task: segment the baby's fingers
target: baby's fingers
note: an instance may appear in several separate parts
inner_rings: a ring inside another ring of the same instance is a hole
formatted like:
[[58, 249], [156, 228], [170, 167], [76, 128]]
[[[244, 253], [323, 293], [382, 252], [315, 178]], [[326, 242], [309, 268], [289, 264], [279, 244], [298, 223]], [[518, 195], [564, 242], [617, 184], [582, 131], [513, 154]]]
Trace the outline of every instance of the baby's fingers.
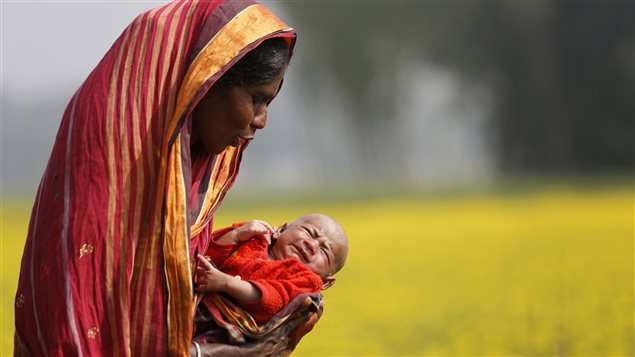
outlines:
[[213, 270], [215, 266], [204, 257], [200, 255], [197, 255], [197, 258], [201, 264], [197, 267], [197, 271], [200, 269], [202, 269], [206, 271]]

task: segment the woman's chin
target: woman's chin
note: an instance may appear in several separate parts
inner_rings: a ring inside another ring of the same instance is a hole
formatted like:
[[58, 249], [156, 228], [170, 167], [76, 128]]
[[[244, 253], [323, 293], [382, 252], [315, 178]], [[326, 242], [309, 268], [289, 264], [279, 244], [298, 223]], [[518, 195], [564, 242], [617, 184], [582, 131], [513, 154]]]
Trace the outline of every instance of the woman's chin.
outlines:
[[212, 154], [216, 155], [221, 153], [230, 145], [218, 145], [216, 146], [209, 146], [205, 147], [205, 151], [211, 154]]
[[233, 140], [229, 146], [236, 147], [238, 147], [242, 140], [239, 136], [236, 136]]

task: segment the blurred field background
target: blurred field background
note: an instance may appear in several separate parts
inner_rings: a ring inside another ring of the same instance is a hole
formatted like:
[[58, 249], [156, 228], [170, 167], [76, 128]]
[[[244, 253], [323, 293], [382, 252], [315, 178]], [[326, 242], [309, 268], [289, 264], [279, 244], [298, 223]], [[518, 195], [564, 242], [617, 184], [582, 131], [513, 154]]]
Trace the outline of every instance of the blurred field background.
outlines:
[[[324, 212], [337, 218], [345, 228], [350, 240], [350, 256], [334, 287], [326, 292], [325, 314], [315, 328], [301, 343], [295, 354], [299, 356], [349, 355], [354, 356], [511, 356], [630, 356], [634, 355], [633, 194], [629, 186], [623, 184], [617, 188], [600, 187], [581, 189], [554, 187], [535, 187], [527, 192], [398, 197], [378, 197], [326, 199], [307, 196], [304, 200], [275, 199], [256, 201], [243, 197], [229, 200], [217, 215], [217, 227], [254, 218], [264, 219], [274, 224], [282, 224], [309, 212]], [[12, 313], [19, 263], [29, 212], [25, 201], [3, 201], [0, 249], [2, 256], [0, 283], [2, 306], [0, 355], [9, 355], [12, 349]]]
[[[216, 225], [255, 218], [281, 223], [316, 210], [339, 218], [350, 236], [350, 257], [335, 286], [326, 293], [325, 316], [299, 346], [295, 356], [409, 356], [635, 356], [634, 299], [634, 170], [635, 3], [630, 1], [262, 1], [300, 34], [282, 91], [271, 107], [266, 128], [248, 148], [238, 180], [217, 215]], [[33, 2], [1, 1], [0, 240], [0, 355], [11, 354], [15, 287], [33, 197], [50, 152], [59, 121], [70, 97], [124, 28], [138, 13], [165, 3], [160, 1], [50, 1]]]

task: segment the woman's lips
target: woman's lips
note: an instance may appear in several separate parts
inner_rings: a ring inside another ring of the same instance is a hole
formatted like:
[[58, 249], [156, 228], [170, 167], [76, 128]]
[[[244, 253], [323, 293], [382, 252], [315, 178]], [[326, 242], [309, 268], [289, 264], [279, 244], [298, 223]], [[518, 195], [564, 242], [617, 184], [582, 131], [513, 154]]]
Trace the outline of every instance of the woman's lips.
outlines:
[[243, 140], [245, 141], [249, 141], [254, 139], [254, 136], [236, 136], [230, 145], [233, 147], [237, 147]]

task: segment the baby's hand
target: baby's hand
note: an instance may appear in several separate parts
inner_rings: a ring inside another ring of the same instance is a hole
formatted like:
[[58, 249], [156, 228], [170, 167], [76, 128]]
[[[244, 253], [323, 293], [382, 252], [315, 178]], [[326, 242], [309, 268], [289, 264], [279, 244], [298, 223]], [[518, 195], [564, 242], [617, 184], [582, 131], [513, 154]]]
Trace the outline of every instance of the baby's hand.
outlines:
[[199, 264], [196, 269], [197, 283], [196, 291], [201, 292], [224, 292], [227, 285], [227, 279], [233, 279], [233, 277], [217, 269], [206, 259], [202, 256], [198, 255]]
[[236, 237], [236, 243], [240, 243], [245, 241], [255, 236], [260, 236], [266, 239], [269, 244], [271, 241], [271, 236], [274, 232], [274, 228], [268, 223], [264, 221], [260, 220], [253, 220], [235, 229]]

